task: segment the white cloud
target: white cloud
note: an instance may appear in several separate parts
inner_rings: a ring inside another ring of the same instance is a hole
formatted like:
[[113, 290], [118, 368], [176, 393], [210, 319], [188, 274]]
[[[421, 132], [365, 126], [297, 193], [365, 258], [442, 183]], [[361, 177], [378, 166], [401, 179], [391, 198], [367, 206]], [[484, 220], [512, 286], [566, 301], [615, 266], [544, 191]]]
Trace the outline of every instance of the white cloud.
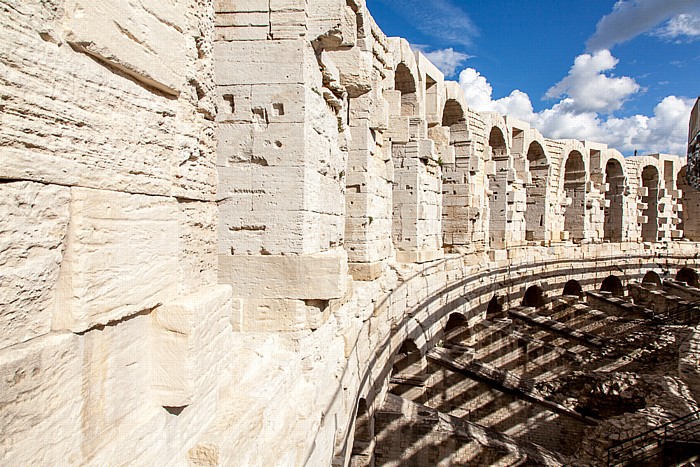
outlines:
[[[508, 96], [496, 100], [492, 100], [492, 88], [486, 78], [473, 69], [467, 68], [460, 73], [459, 82], [465, 92], [468, 105], [479, 111], [494, 111], [526, 121], [546, 136], [557, 139], [567, 138], [600, 142], [629, 154], [636, 150], [641, 154], [659, 152], [684, 155], [686, 151], [688, 118], [695, 100], [670, 95], [663, 99], [655, 108], [652, 116], [636, 115], [622, 118], [612, 117], [603, 118], [597, 109], [608, 109], [622, 102], [630, 89], [620, 85], [618, 81], [597, 80], [601, 83], [609, 84], [613, 89], [610, 93], [615, 98], [605, 98], [599, 103], [599, 96], [590, 97], [581, 91], [588, 86], [585, 82], [569, 90], [564, 98], [551, 107], [539, 112], [534, 112], [530, 97], [522, 91], [515, 90]], [[606, 89], [598, 88], [596, 94], [608, 94]]]
[[571, 104], [574, 111], [585, 112], [591, 111], [595, 112], [610, 113], [621, 108], [627, 98], [640, 90], [640, 86], [631, 77], [610, 77], [603, 73], [613, 69], [619, 61], [607, 50], [601, 50], [591, 54], [582, 54], [577, 57], [567, 76], [548, 90], [545, 96], [553, 99], [567, 96], [571, 98]]
[[655, 35], [670, 40], [676, 40], [681, 42], [686, 41], [691, 41], [700, 39], [700, 11], [692, 13], [686, 13], [680, 14], [672, 18], [665, 24], [655, 32]]
[[468, 59], [474, 57], [468, 54], [456, 51], [451, 47], [449, 48], [436, 50], [429, 52], [424, 52], [425, 56], [441, 71], [448, 77], [454, 75], [457, 69]]
[[609, 49], [616, 44], [622, 43], [650, 30], [659, 24], [674, 16], [697, 9], [698, 0], [618, 0], [615, 4], [611, 13], [605, 16], [598, 22], [595, 33], [590, 37], [586, 43], [588, 50], [594, 51], [602, 49]]

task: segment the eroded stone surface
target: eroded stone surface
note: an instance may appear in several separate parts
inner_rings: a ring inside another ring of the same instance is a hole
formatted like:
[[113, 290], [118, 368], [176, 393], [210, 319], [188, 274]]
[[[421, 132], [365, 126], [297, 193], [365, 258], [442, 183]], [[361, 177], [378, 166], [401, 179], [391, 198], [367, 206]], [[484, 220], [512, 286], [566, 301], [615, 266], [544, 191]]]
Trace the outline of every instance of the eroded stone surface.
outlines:
[[65, 187], [28, 182], [8, 182], [0, 184], [0, 304], [1, 347], [6, 347], [47, 333], [51, 328], [51, 320], [56, 297], [56, 282], [66, 246], [65, 240], [68, 229], [70, 196], [70, 190]]

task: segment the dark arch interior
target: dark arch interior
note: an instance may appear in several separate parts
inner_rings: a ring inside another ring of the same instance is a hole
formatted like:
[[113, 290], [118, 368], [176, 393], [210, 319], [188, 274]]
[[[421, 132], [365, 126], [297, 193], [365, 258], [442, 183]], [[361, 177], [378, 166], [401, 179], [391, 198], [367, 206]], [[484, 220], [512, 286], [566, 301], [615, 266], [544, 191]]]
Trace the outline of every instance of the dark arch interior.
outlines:
[[642, 226], [642, 236], [643, 240], [653, 242], [657, 240], [658, 232], [658, 195], [659, 175], [656, 167], [649, 165], [644, 168], [642, 172], [642, 186], [647, 188], [647, 194], [642, 197], [642, 202], [647, 204], [647, 208], [643, 211], [643, 215], [647, 217], [647, 221]]
[[641, 283], [645, 284], [652, 285], [657, 288], [662, 288], [662, 282], [660, 277], [656, 272], [652, 271], [648, 271], [644, 276]]
[[581, 297], [583, 296], [583, 291], [582, 287], [578, 281], [573, 279], [566, 282], [564, 286], [562, 294], [567, 295]]
[[527, 196], [525, 217], [526, 233], [526, 240], [531, 241], [541, 241], [545, 239], [545, 235], [544, 214], [546, 210], [545, 204], [549, 166], [543, 149], [539, 142], [533, 141], [528, 148], [527, 157], [529, 169], [532, 179], [532, 183], [526, 185], [526, 196]]
[[698, 287], [700, 286], [698, 278], [698, 273], [694, 269], [687, 267], [683, 267], [677, 272], [676, 277], [676, 281], [683, 282], [693, 287]]
[[416, 92], [416, 82], [409, 68], [403, 63], [399, 63], [395, 72], [395, 89], [401, 92], [401, 116], [411, 116], [415, 115], [418, 109], [418, 100]]
[[527, 288], [522, 301], [522, 305], [524, 306], [540, 308], [546, 305], [546, 301], [544, 291], [539, 285], [533, 285]]
[[622, 241], [623, 216], [625, 183], [625, 179], [620, 162], [614, 159], [610, 159], [606, 164], [605, 181], [609, 185], [604, 196], [608, 202], [609, 206], [605, 207], [604, 214], [604, 238], [613, 242], [618, 242]]
[[421, 358], [420, 352], [417, 346], [413, 340], [407, 339], [402, 344], [395, 357], [393, 368], [393, 373], [396, 374], [401, 372], [407, 369], [414, 364], [420, 362]]
[[497, 127], [492, 127], [489, 138], [489, 145], [492, 149], [492, 153], [495, 154], [505, 153], [507, 149], [505, 139], [502, 131]]
[[614, 275], [610, 275], [602, 281], [600, 290], [604, 292], [610, 292], [614, 296], [624, 296], [624, 290], [623, 285], [620, 279]]
[[444, 329], [446, 334], [452, 331], [468, 327], [467, 326], [467, 319], [460, 313], [452, 313], [449, 317]]
[[498, 318], [502, 317], [503, 313], [503, 309], [504, 297], [496, 295], [488, 302], [486, 317], [487, 319]]
[[460, 103], [453, 99], [448, 99], [445, 104], [443, 112], [442, 126], [450, 126], [465, 120], [464, 112]]
[[565, 219], [565, 230], [569, 232], [569, 239], [575, 242], [580, 241], [584, 236], [584, 225], [586, 193], [585, 192], [585, 168], [583, 157], [579, 151], [572, 151], [568, 157], [565, 166], [564, 187], [567, 198], [571, 198], [571, 204], [566, 207], [564, 215]]
[[374, 436], [374, 420], [368, 409], [368, 405], [365, 399], [361, 398], [358, 403], [355, 424], [354, 438], [351, 455], [352, 459], [350, 465], [370, 465], [364, 461], [372, 459], [372, 453], [370, 450]]

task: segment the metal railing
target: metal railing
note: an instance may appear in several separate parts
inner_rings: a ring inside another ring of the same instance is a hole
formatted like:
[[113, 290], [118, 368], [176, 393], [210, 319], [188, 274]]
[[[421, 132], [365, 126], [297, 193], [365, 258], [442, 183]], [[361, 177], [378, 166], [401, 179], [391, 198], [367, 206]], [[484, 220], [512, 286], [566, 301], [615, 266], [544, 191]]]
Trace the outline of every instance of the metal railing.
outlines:
[[669, 442], [684, 443], [700, 442], [700, 410], [654, 428], [638, 435], [616, 443], [608, 449], [607, 463], [608, 467], [632, 465], [641, 465], [645, 461], [663, 456], [665, 444]]

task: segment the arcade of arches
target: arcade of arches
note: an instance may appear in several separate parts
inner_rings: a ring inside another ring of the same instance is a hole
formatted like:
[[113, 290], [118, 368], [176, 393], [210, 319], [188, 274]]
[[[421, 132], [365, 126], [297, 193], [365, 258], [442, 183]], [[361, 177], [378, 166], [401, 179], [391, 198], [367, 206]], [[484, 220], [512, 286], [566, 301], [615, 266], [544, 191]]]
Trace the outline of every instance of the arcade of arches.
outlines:
[[0, 458], [4, 465], [340, 466], [523, 465], [598, 466], [617, 442], [698, 410], [700, 334], [698, 330], [700, 213], [697, 106], [691, 119], [690, 164], [680, 155], [657, 154], [629, 157], [598, 142], [550, 138], [518, 118], [471, 109], [463, 89], [402, 38], [386, 37], [360, 0], [246, 2], [227, 0], [134, 0], [118, 2], [5, 0], [0, 34], [3, 154], [0, 170], [0, 376]]

